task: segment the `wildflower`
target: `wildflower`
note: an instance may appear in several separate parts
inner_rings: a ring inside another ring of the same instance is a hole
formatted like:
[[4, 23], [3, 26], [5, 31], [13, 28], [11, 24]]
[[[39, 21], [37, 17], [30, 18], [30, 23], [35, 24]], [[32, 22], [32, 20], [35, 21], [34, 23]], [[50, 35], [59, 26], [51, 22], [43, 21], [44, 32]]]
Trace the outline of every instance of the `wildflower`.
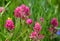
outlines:
[[42, 22], [44, 22], [44, 18], [41, 17], [40, 20]]
[[32, 32], [30, 36], [31, 39], [36, 39], [37, 33], [38, 32]]
[[38, 39], [43, 39], [44, 37], [44, 35], [40, 34], [38, 34]]
[[40, 24], [37, 22], [36, 21], [34, 28], [34, 32], [32, 32], [32, 35], [31, 33], [30, 38], [34, 40], [35, 41], [39, 41], [39, 40], [44, 38], [44, 35], [38, 33], [40, 32], [42, 28]]
[[25, 18], [30, 15], [30, 11], [29, 7], [25, 6], [27, 5], [22, 4], [22, 5], [16, 8], [14, 12], [15, 17], [21, 18]]
[[54, 17], [51, 21], [51, 23], [53, 27], [57, 27], [58, 25], [58, 20], [55, 18]]
[[38, 32], [39, 33], [40, 32], [42, 28], [40, 24], [37, 22], [36, 22], [34, 27], [34, 31]]
[[44, 35], [40, 34], [38, 34], [38, 33], [34, 31], [34, 32], [31, 33], [30, 38], [35, 40], [37, 39], [40, 40], [38, 39], [43, 39], [44, 37]]
[[21, 17], [20, 7], [17, 7], [14, 12], [15, 17]]
[[9, 30], [15, 29], [14, 28], [14, 24], [11, 18], [7, 18], [9, 19], [7, 20], [6, 21], [5, 27]]
[[21, 8], [21, 12], [25, 15], [28, 16], [30, 12], [30, 11], [29, 7], [23, 4], [19, 7]]
[[32, 24], [32, 19], [27, 19], [26, 22], [28, 25]]

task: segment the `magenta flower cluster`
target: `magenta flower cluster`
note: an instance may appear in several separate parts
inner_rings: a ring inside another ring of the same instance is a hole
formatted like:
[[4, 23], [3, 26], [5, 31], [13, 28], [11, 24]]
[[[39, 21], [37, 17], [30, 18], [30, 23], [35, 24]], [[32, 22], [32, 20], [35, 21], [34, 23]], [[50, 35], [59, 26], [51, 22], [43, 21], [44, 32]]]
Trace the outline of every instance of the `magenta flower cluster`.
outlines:
[[56, 31], [56, 27], [58, 27], [58, 22], [57, 18], [53, 18], [51, 21], [51, 25], [52, 25], [49, 29], [50, 33], [52, 34], [56, 34], [57, 30]]
[[27, 19], [26, 22], [28, 25], [32, 24], [32, 19]]
[[42, 28], [40, 24], [37, 22], [36, 22], [34, 27], [34, 31], [38, 32], [39, 33], [40, 32]]
[[14, 23], [13, 22], [9, 17], [7, 21], [6, 19], [6, 22], [5, 27], [9, 30], [13, 30], [14, 28]]
[[40, 20], [43, 24], [44, 21], [44, 18], [42, 17], [41, 16]]
[[14, 12], [15, 17], [22, 18], [27, 18], [27, 16], [31, 15], [29, 14], [30, 12], [29, 6], [28, 8], [26, 5], [22, 4], [22, 5], [16, 8]]
[[40, 32], [42, 28], [39, 22], [36, 22], [34, 27], [33, 30], [35, 30], [31, 33], [30, 38], [34, 39], [35, 40], [43, 39], [44, 37], [44, 35], [38, 33]]
[[[14, 12], [14, 16], [17, 18], [25, 19], [25, 21], [28, 25], [32, 24], [32, 19], [29, 18], [30, 14], [30, 10], [29, 7], [25, 6], [27, 5], [22, 4], [22, 5], [16, 8]], [[14, 25], [13, 21], [9, 18], [10, 19], [6, 20], [6, 23], [5, 27], [10, 30], [14, 29]]]
[[51, 22], [51, 23], [53, 27], [57, 27], [58, 25], [58, 20], [55, 18], [53, 18]]

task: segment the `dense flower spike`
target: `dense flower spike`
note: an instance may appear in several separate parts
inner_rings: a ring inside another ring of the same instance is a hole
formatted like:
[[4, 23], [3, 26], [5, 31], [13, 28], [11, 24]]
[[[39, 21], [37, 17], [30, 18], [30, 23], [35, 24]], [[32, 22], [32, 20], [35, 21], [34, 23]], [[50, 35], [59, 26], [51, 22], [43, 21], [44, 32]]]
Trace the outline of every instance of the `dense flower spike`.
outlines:
[[44, 18], [42, 16], [40, 19], [41, 22], [44, 22]]
[[13, 30], [14, 28], [14, 23], [13, 22], [9, 17], [7, 21], [6, 19], [6, 22], [5, 27], [9, 30]]
[[58, 30], [56, 34], [59, 35], [60, 35], [60, 30]]
[[40, 24], [37, 22], [36, 22], [34, 27], [34, 31], [38, 32], [39, 33], [40, 32], [42, 28]]
[[51, 21], [52, 26], [57, 27], [58, 25], [58, 20], [55, 18], [54, 17]]
[[27, 5], [22, 4], [22, 5], [16, 8], [14, 12], [15, 17], [24, 18], [25, 18], [30, 15], [30, 11], [29, 7], [25, 6]]
[[32, 24], [32, 19], [27, 19], [26, 22], [28, 25]]
[[4, 9], [5, 11], [4, 7], [0, 7], [0, 14]]
[[40, 32], [42, 28], [40, 24], [38, 23], [40, 22], [36, 22], [34, 28], [33, 27], [34, 31], [31, 33], [30, 38], [34, 39], [34, 41], [38, 41], [44, 38], [44, 35], [38, 33]]
[[35, 39], [37, 35], [37, 32], [32, 32], [30, 36], [31, 39]]

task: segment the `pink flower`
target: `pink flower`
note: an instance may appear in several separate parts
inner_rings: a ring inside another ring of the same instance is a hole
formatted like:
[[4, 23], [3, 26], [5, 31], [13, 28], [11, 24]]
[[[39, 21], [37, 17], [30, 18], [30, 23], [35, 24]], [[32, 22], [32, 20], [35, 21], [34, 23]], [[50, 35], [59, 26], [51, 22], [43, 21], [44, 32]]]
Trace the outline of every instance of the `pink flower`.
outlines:
[[22, 4], [20, 7], [22, 8], [23, 12], [25, 12], [25, 14], [29, 13], [30, 11], [29, 7], [25, 6], [27, 5]]
[[42, 28], [40, 24], [37, 22], [36, 22], [34, 27], [34, 31], [38, 32], [39, 33], [40, 32]]
[[14, 12], [15, 17], [24, 18], [30, 15], [30, 13], [29, 15], [30, 11], [29, 7], [25, 6], [27, 5], [22, 4], [22, 5], [16, 8]]
[[4, 9], [5, 11], [4, 7], [0, 7], [0, 14]]
[[32, 32], [30, 36], [31, 39], [35, 39], [37, 35], [37, 32]]
[[58, 25], [58, 20], [55, 18], [54, 17], [51, 21], [52, 26], [57, 27]]
[[44, 37], [44, 35], [40, 34], [38, 35], [38, 39], [43, 39]]
[[32, 19], [27, 19], [26, 22], [28, 25], [32, 24]]
[[21, 17], [21, 14], [20, 7], [17, 7], [14, 12], [15, 17]]
[[5, 27], [9, 30], [15, 29], [14, 28], [14, 23], [13, 22], [9, 17], [7, 21], [6, 19], [6, 22]]
[[40, 20], [42, 22], [44, 22], [44, 18], [41, 17]]
[[27, 14], [31, 12], [30, 11], [29, 7], [26, 7], [25, 10], [26, 15], [29, 15]]

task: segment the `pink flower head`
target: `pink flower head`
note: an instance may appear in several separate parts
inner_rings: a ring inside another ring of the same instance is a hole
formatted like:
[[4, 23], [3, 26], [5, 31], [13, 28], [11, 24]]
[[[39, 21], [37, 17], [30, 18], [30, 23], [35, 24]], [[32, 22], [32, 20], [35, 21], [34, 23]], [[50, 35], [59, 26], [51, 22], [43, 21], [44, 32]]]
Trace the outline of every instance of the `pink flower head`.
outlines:
[[25, 10], [26, 15], [29, 15], [27, 14], [31, 12], [30, 11], [29, 7], [26, 7]]
[[37, 35], [37, 32], [32, 32], [30, 36], [31, 39], [35, 39]]
[[14, 23], [13, 22], [9, 17], [7, 21], [6, 19], [6, 22], [5, 27], [9, 30], [15, 29], [14, 28]]
[[14, 12], [15, 17], [21, 17], [21, 14], [20, 7], [17, 7]]
[[41, 17], [40, 20], [42, 22], [44, 22], [44, 18]]
[[0, 14], [4, 9], [5, 11], [4, 7], [0, 7]]
[[29, 7], [25, 6], [27, 5], [22, 4], [22, 5], [16, 8], [14, 12], [15, 17], [24, 18], [29, 15], [30, 11]]
[[26, 22], [28, 25], [32, 24], [32, 19], [27, 19]]
[[38, 39], [43, 39], [44, 37], [44, 35], [40, 34], [38, 35]]
[[40, 24], [37, 22], [35, 24], [34, 31], [39, 32], [40, 32], [42, 28]]
[[30, 12], [29, 6], [28, 8], [27, 6], [23, 4], [20, 6], [23, 12], [28, 13]]
[[57, 27], [58, 25], [58, 20], [55, 18], [54, 17], [51, 21], [52, 26]]

